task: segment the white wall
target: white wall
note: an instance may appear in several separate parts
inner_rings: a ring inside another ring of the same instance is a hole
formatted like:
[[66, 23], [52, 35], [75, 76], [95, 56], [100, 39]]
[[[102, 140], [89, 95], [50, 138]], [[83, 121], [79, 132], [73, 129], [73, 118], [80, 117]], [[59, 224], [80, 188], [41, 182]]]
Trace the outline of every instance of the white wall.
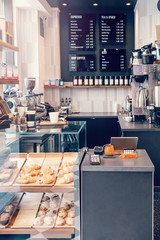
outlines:
[[156, 39], [156, 25], [160, 25], [160, 13], [157, 8], [157, 4], [158, 0], [137, 0], [137, 3], [135, 9], [135, 49], [140, 48], [145, 45], [150, 43], [154, 43], [154, 42]]

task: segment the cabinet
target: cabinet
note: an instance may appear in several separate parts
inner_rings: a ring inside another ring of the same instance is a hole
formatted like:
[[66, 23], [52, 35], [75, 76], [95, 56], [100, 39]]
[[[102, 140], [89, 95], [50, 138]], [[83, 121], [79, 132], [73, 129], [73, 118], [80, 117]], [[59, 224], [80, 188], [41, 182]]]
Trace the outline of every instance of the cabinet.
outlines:
[[[17, 132], [15, 126], [0, 132], [0, 139], [2, 144], [0, 154], [0, 230], [0, 235], [11, 235], [28, 234], [32, 237], [42, 238], [63, 239], [72, 239], [74, 236], [76, 240], [80, 240], [79, 232], [80, 230], [79, 177], [79, 167], [83, 155], [82, 148], [86, 146], [86, 123], [81, 121], [70, 122], [63, 127], [51, 128], [41, 128], [33, 132]], [[30, 139], [31, 143], [34, 139], [38, 139], [38, 134], [40, 139], [47, 140], [47, 148], [46, 141], [39, 142], [39, 153], [29, 151], [23, 152], [26, 139]], [[9, 213], [8, 221], [2, 220], [2, 214], [7, 218]], [[8, 208], [13, 208], [9, 212]], [[10, 205], [14, 207], [5, 207]]]
[[79, 120], [86, 121], [87, 135], [87, 147], [92, 148], [95, 146], [102, 146], [105, 144], [110, 143], [110, 138], [116, 136], [118, 136], [118, 118], [116, 117], [104, 117], [90, 116], [84, 117], [82, 116], [78, 117], [70, 116], [66, 119], [70, 120], [75, 121]]

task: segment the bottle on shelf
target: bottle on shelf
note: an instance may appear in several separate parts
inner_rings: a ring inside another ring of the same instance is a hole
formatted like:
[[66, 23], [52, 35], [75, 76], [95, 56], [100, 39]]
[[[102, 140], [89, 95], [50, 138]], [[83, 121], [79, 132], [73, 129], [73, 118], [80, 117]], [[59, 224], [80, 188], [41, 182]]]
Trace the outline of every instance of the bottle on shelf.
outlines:
[[125, 76], [124, 83], [125, 87], [126, 86], [130, 85], [128, 83], [128, 78], [129, 77]]
[[79, 76], [78, 82], [78, 86], [82, 86], [83, 84], [82, 76]]
[[90, 76], [89, 81], [89, 86], [93, 86], [93, 78], [94, 77]]
[[119, 80], [117, 76], [115, 76], [115, 86], [118, 86], [119, 84]]
[[84, 79], [84, 86], [88, 86], [89, 84], [88, 78], [85, 76]]
[[64, 98], [61, 98], [61, 106], [64, 106]]
[[114, 85], [114, 81], [113, 76], [110, 76], [110, 86], [113, 86]]
[[107, 86], [109, 85], [109, 79], [106, 75], [104, 78], [104, 85]]
[[99, 85], [99, 81], [98, 76], [95, 76], [94, 83], [95, 86], [98, 86]]
[[64, 86], [64, 82], [61, 78], [59, 84], [60, 86]]
[[78, 85], [78, 81], [76, 76], [74, 76], [73, 79], [73, 85], [76, 86]]
[[103, 84], [103, 80], [101, 75], [99, 78], [99, 86], [102, 86]]
[[120, 76], [120, 84], [118, 85], [123, 86], [124, 84], [124, 80], [122, 76]]

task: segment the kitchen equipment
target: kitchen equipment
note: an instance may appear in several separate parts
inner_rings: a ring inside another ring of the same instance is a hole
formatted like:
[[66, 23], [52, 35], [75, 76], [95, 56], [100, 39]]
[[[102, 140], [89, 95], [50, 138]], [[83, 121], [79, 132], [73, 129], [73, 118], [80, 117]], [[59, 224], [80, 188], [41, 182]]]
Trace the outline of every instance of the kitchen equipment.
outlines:
[[145, 75], [135, 75], [134, 78], [135, 81], [139, 83], [144, 83], [144, 81], [145, 81], [147, 76]]
[[160, 86], [155, 86], [155, 107], [160, 107]]
[[149, 119], [149, 124], [152, 124], [153, 120], [152, 120], [154, 112], [154, 105], [153, 104], [148, 106], [147, 107], [149, 117], [148, 121]]
[[155, 55], [151, 54], [146, 54], [142, 56], [142, 63], [145, 64], [153, 64], [153, 63], [155, 59]]
[[28, 94], [32, 93], [32, 92], [35, 87], [36, 79], [32, 77], [28, 77], [24, 79], [25, 86], [28, 92]]
[[156, 53], [156, 59], [159, 60], [160, 60], [160, 41], [155, 41]]
[[155, 110], [155, 122], [154, 120], [155, 124], [155, 127], [160, 127], [160, 107], [155, 107], [154, 112]]

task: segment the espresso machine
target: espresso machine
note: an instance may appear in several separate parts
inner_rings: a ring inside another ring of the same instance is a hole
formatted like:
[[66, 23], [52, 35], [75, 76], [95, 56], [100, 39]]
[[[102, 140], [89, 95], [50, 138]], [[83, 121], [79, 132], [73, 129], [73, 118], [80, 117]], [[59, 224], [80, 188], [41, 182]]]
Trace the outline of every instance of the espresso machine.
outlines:
[[156, 78], [157, 70], [159, 71], [160, 66], [157, 64], [141, 64], [139, 65], [133, 65], [133, 69], [132, 86], [132, 115], [133, 115], [135, 119], [139, 117], [141, 119], [145, 119], [146, 116], [151, 115], [151, 111], [153, 111], [153, 107], [155, 100], [155, 88], [158, 84], [157, 77]]

